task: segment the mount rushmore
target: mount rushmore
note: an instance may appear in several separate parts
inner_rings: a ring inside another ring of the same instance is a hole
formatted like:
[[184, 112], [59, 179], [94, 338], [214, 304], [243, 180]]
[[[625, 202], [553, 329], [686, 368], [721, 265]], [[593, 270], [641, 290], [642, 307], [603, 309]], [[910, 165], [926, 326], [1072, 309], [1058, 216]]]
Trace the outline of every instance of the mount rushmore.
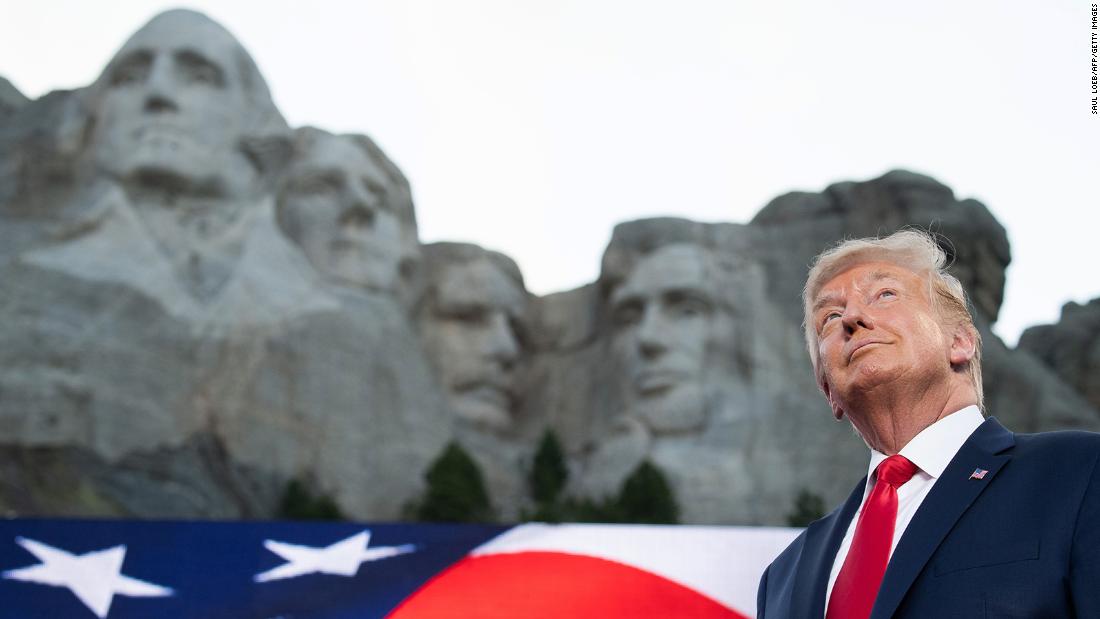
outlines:
[[642, 462], [652, 462], [667, 476], [686, 523], [783, 524], [799, 492], [811, 487], [830, 505], [847, 495], [850, 471], [864, 465], [865, 449], [845, 424], [834, 423], [813, 379], [801, 332], [800, 289], [811, 257], [837, 240], [919, 226], [939, 234], [972, 301], [984, 340], [987, 411], [1018, 431], [1100, 427], [1100, 305], [1066, 306], [1063, 323], [1029, 329], [1017, 349], [1008, 348], [989, 330], [1000, 310], [1010, 250], [1005, 231], [986, 207], [925, 176], [905, 171], [776, 198], [747, 223], [704, 223], [672, 218], [631, 221], [614, 227], [597, 282], [540, 298], [527, 292], [519, 266], [504, 254], [463, 242], [420, 244], [410, 182], [370, 137], [287, 126], [251, 56], [228, 31], [202, 14], [178, 9], [158, 15], [128, 39], [93, 84], [31, 100], [0, 78], [0, 508], [9, 515], [270, 518], [288, 481], [306, 479], [354, 519], [395, 520], [424, 490], [424, 473], [452, 440], [465, 447], [483, 469], [495, 509], [502, 520], [516, 519], [532, 505], [526, 484], [536, 443], [548, 429], [560, 437], [569, 471], [569, 496], [606, 497]]

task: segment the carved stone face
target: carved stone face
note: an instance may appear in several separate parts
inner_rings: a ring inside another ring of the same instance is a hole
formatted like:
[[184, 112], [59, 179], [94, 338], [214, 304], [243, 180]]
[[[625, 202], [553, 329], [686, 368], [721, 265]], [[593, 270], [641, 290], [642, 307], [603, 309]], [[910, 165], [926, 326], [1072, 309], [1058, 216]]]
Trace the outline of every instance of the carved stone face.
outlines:
[[291, 166], [279, 202], [279, 221], [289, 237], [300, 245], [306, 255], [320, 273], [335, 280], [381, 290], [393, 290], [396, 285], [402, 260], [406, 257], [406, 232], [398, 215], [386, 198], [389, 181], [381, 170], [351, 138], [318, 133], [306, 152]]
[[628, 414], [641, 419], [655, 432], [674, 432], [698, 429], [705, 423], [707, 369], [716, 338], [728, 336], [731, 325], [727, 312], [717, 303], [712, 291], [715, 285], [712, 262], [705, 249], [687, 243], [664, 247], [642, 258], [629, 276], [611, 295], [611, 315], [614, 326], [613, 348], [622, 366]]
[[436, 368], [451, 403], [460, 418], [492, 429], [507, 429], [511, 424], [517, 397], [516, 368], [521, 352], [520, 326], [526, 302], [524, 292], [517, 283], [486, 257], [442, 268], [433, 291], [433, 303], [423, 320], [422, 328], [429, 358]]
[[93, 103], [94, 128], [92, 138], [93, 157], [100, 168], [125, 182], [143, 179], [197, 193], [215, 195], [233, 194], [241, 183], [254, 176], [239, 147], [249, 109], [239, 64], [240, 46], [226, 31], [203, 16], [186, 11], [173, 11], [160, 15], [136, 33], [117, 54], [97, 83], [98, 95]]

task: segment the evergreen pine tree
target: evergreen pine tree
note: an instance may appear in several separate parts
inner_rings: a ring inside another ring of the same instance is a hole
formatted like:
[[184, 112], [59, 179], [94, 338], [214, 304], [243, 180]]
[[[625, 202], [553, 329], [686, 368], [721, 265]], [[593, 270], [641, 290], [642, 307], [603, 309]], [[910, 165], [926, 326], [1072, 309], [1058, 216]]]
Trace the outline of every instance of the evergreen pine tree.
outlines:
[[793, 511], [787, 517], [788, 525], [794, 527], [805, 527], [824, 516], [826, 507], [822, 497], [813, 493], [806, 489], [802, 489], [796, 497]]
[[292, 520], [345, 520], [346, 518], [332, 498], [324, 495], [315, 496], [309, 491], [304, 483], [297, 479], [293, 479], [287, 485], [277, 511], [277, 517]]
[[535, 456], [529, 480], [533, 499], [540, 506], [547, 506], [556, 502], [568, 479], [568, 472], [563, 451], [555, 433], [551, 430], [547, 430], [544, 434]]
[[491, 520], [490, 500], [480, 469], [463, 448], [452, 441], [434, 462], [426, 474], [427, 487], [424, 499], [416, 509], [416, 518], [422, 521], [445, 522], [483, 522]]
[[617, 501], [621, 517], [623, 522], [654, 524], [676, 524], [678, 520], [678, 508], [672, 490], [660, 469], [647, 460], [641, 463], [624, 482]]

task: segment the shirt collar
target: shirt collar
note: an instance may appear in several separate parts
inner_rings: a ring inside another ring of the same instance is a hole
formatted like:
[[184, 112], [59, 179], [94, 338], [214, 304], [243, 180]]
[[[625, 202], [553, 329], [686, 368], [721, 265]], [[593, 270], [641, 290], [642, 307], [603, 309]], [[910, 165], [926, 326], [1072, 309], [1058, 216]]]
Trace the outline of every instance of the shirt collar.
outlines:
[[[984, 419], [978, 406], [972, 405], [945, 416], [923, 430], [907, 443], [899, 453], [910, 461], [931, 478], [935, 479], [939, 477], [971, 434], [983, 423]], [[872, 449], [867, 479], [868, 487], [873, 484], [874, 473], [878, 465], [888, 456]]]

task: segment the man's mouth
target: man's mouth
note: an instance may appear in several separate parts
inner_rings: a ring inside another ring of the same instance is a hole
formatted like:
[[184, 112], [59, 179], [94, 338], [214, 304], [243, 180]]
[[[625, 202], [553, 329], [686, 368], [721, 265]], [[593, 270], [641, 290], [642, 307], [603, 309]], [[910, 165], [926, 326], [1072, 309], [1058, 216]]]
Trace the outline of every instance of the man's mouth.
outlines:
[[490, 381], [486, 380], [467, 383], [457, 386], [455, 390], [458, 395], [464, 398], [472, 399], [505, 411], [512, 409], [514, 397], [509, 387], [497, 381]]
[[387, 257], [385, 252], [378, 248], [375, 240], [365, 235], [339, 234], [329, 244], [330, 249], [335, 253], [351, 253], [363, 259], [374, 259]]
[[855, 357], [857, 353], [875, 345], [879, 345], [885, 343], [875, 340], [865, 340], [859, 342], [853, 346], [847, 356], [847, 361], [850, 362]]
[[189, 132], [174, 124], [156, 122], [139, 125], [134, 131], [134, 136], [139, 140], [146, 141], [159, 140], [187, 141], [191, 139]]
[[645, 396], [656, 395], [669, 390], [683, 382], [688, 378], [687, 374], [681, 371], [664, 369], [655, 369], [651, 370], [644, 370], [637, 375], [634, 381], [635, 388], [641, 394]]

